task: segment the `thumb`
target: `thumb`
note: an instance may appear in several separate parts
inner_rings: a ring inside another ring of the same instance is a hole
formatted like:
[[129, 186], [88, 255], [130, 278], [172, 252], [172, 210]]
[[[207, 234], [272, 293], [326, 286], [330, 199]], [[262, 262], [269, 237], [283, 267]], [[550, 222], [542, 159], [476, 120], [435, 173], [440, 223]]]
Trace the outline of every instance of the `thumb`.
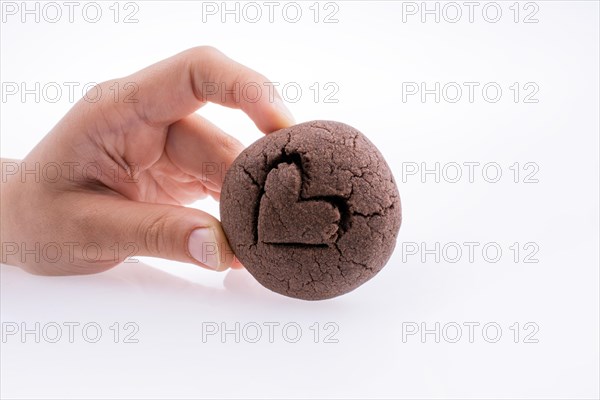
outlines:
[[92, 216], [96, 240], [114, 244], [115, 240], [121, 244], [136, 247], [135, 255], [162, 258], [195, 264], [212, 270], [223, 271], [230, 267], [234, 259], [234, 255], [218, 220], [209, 214], [196, 209], [180, 206], [146, 203], [111, 197], [90, 204], [96, 204]]

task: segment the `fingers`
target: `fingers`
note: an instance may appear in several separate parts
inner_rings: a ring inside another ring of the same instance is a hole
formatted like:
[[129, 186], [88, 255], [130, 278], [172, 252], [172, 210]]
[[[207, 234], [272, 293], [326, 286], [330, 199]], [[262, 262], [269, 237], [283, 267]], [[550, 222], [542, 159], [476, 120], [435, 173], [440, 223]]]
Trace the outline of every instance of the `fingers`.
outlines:
[[138, 101], [129, 105], [134, 108], [139, 116], [151, 126], [169, 125], [190, 114], [207, 102], [213, 102], [228, 107], [243, 110], [255, 123], [260, 130], [266, 133], [289, 126], [294, 123], [293, 117], [268, 79], [255, 71], [229, 58], [219, 51], [211, 47], [197, 47], [185, 51], [151, 66], [130, 76], [126, 80], [137, 85], [138, 91], [135, 97]]
[[88, 199], [88, 204], [94, 204], [94, 210], [81, 210], [80, 226], [89, 240], [99, 243], [101, 247], [115, 248], [115, 242], [120, 249], [132, 245], [136, 250], [135, 255], [156, 257], [195, 264], [212, 270], [223, 271], [232, 265], [234, 257], [224, 233], [218, 220], [205, 212], [195, 209], [177, 206], [136, 202], [109, 195], [89, 195], [93, 199]]
[[183, 172], [195, 177], [207, 187], [211, 192], [220, 192], [225, 173], [244, 147], [238, 140], [229, 135], [207, 120], [196, 114], [191, 114], [170, 126], [165, 145], [165, 151], [170, 161]]

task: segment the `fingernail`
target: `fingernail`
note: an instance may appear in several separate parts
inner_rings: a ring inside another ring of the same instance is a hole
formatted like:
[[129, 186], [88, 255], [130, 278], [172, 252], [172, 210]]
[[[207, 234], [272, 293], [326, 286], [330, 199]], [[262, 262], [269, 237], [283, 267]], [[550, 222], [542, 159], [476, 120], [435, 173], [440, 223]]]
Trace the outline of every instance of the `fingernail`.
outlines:
[[274, 104], [276, 108], [280, 111], [291, 124], [291, 125], [295, 124], [295, 119], [292, 114], [290, 110], [288, 109], [281, 97], [275, 97]]
[[190, 234], [188, 242], [188, 250], [191, 256], [197, 261], [214, 270], [219, 270], [220, 263], [219, 256], [219, 249], [213, 229], [209, 228], [197, 228]]

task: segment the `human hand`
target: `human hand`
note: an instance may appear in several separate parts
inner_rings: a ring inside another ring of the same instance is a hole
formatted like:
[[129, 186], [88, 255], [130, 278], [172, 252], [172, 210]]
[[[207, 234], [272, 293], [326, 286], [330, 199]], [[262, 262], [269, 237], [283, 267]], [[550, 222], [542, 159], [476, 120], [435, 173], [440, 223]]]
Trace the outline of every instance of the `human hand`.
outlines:
[[[22, 161], [2, 160], [1, 207], [2, 262], [19, 266], [32, 273], [48, 275], [84, 274], [100, 272], [119, 264], [129, 255], [150, 256], [186, 262], [220, 271], [238, 265], [218, 220], [207, 213], [181, 206], [208, 195], [218, 200], [224, 173], [243, 148], [240, 142], [194, 112], [208, 101], [228, 107], [242, 109], [265, 134], [293, 124], [293, 119], [277, 93], [273, 100], [264, 94], [256, 101], [230, 95], [231, 91], [248, 83], [262, 85], [268, 81], [264, 76], [230, 59], [212, 47], [198, 47], [183, 52], [124, 78], [105, 82], [90, 90], [105, 94], [96, 103], [81, 99]], [[137, 92], [132, 95], [131, 87], [122, 83], [132, 83]]]

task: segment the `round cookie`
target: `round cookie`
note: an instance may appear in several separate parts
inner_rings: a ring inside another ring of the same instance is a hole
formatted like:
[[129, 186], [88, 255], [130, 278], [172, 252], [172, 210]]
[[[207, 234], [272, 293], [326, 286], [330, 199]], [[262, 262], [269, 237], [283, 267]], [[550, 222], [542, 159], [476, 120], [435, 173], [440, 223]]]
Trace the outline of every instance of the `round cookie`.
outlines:
[[238, 156], [227, 173], [221, 193], [220, 210], [223, 228], [234, 252], [250, 273], [264, 286], [283, 295], [308, 300], [328, 299], [349, 292], [373, 277], [386, 263], [393, 251], [401, 222], [401, 208], [399, 194], [390, 169], [377, 148], [360, 132], [345, 124], [329, 121], [312, 121], [274, 132], [253, 143]]

